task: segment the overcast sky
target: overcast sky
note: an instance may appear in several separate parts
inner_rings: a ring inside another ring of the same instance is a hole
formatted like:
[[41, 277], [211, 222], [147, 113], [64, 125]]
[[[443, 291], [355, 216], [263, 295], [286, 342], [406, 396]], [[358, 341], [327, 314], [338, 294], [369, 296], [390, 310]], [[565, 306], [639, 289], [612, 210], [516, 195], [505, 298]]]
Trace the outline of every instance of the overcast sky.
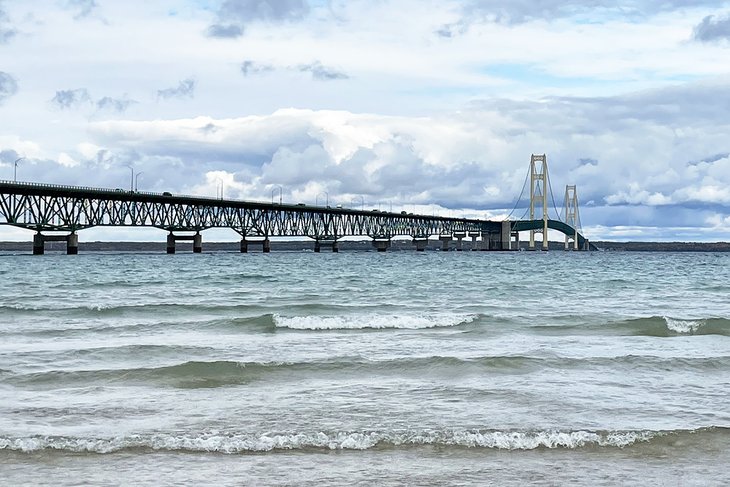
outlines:
[[[584, 233], [593, 240], [730, 240], [730, 2], [711, 0], [438, 0], [0, 0], [0, 179], [13, 179], [13, 161], [20, 157], [18, 180], [129, 189], [133, 170], [140, 190], [199, 194], [268, 201], [300, 202], [412, 211], [502, 219], [517, 205], [514, 217], [522, 216], [528, 200], [518, 201], [532, 153], [547, 153], [555, 204], [560, 209], [566, 184], [577, 184]], [[3, 226], [0, 241], [12, 234]]]

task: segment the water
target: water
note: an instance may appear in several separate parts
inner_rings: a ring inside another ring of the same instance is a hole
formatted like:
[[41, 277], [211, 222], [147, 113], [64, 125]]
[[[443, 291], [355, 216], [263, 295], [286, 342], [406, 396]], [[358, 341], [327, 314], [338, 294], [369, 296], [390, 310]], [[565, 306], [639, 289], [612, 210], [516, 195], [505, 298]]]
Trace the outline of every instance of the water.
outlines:
[[416, 485], [728, 485], [730, 470], [725, 464], [730, 448], [730, 254], [619, 253], [347, 252], [340, 253], [276, 252], [269, 254], [193, 254], [89, 253], [81, 256], [0, 254], [0, 482], [4, 485], [193, 485]]

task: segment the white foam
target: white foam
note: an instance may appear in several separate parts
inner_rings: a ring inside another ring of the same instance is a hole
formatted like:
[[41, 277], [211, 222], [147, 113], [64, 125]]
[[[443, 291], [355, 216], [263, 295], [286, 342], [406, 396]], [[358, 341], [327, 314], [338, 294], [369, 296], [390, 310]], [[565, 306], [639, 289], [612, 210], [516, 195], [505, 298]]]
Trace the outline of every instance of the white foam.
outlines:
[[651, 440], [657, 433], [643, 431], [602, 433], [583, 431], [546, 431], [530, 432], [484, 431], [465, 430], [461, 431], [425, 431], [383, 433], [379, 432], [355, 432], [237, 435], [206, 434], [198, 436], [140, 435], [102, 439], [90, 438], [46, 437], [0, 438], [0, 449], [28, 452], [55, 450], [78, 453], [90, 452], [104, 454], [131, 448], [145, 448], [168, 451], [216, 452], [229, 454], [251, 452], [264, 452], [278, 450], [295, 450], [313, 448], [329, 450], [366, 450], [379, 446], [411, 446], [428, 445], [509, 450], [531, 450], [539, 448], [561, 448], [572, 449], [590, 446], [615, 447], [621, 448], [637, 443]]
[[664, 319], [669, 330], [677, 333], [684, 334], [691, 334], [695, 332], [705, 323], [704, 320], [686, 320], [676, 319], [665, 316], [664, 315]]
[[380, 314], [360, 314], [356, 315], [318, 316], [296, 316], [290, 317], [274, 315], [275, 327], [303, 330], [365, 329], [422, 329], [442, 327], [451, 327], [474, 321], [477, 315], [457, 314], [384, 315]]

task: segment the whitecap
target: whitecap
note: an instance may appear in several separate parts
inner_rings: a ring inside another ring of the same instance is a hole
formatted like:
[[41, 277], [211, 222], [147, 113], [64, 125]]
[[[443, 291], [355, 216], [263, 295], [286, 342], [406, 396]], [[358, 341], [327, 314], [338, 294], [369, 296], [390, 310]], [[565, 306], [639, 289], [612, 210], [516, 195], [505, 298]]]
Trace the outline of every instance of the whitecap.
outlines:
[[371, 329], [422, 329], [444, 327], [451, 327], [472, 322], [476, 319], [477, 315], [457, 314], [416, 314], [410, 315], [358, 314], [352, 315], [318, 316], [314, 315], [304, 316], [288, 316], [274, 315], [275, 327], [302, 330]]
[[692, 334], [696, 332], [699, 328], [705, 324], [704, 320], [685, 320], [668, 317], [664, 316], [663, 318], [665, 321], [667, 328], [671, 331], [682, 334]]

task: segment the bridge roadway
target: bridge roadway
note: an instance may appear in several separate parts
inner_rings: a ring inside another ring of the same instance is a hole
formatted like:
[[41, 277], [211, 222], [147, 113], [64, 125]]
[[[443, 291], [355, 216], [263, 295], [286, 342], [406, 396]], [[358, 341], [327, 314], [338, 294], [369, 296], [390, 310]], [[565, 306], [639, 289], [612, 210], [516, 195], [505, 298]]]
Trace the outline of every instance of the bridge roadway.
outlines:
[[[155, 227], [167, 231], [167, 252], [174, 253], [176, 240], [192, 240], [194, 252], [202, 252], [202, 231], [211, 228], [230, 228], [241, 235], [241, 252], [247, 252], [250, 244], [262, 244], [264, 253], [270, 251], [270, 237], [308, 237], [314, 239], [316, 252], [324, 245], [338, 251], [338, 239], [350, 236], [370, 237], [377, 251], [386, 251], [393, 237], [412, 237], [416, 250], [425, 250], [429, 237], [438, 236], [446, 250], [453, 239], [457, 239], [456, 249], [461, 251], [463, 238], [471, 237], [473, 250], [509, 250], [516, 247], [512, 241], [519, 231], [542, 227], [544, 221], [495, 221], [420, 215], [405, 212], [367, 211], [348, 208], [256, 202], [181, 195], [166, 193], [134, 192], [125, 190], [0, 181], [0, 225], [10, 225], [35, 231], [32, 250], [36, 254], [43, 254], [45, 241], [66, 241], [68, 254], [78, 253], [78, 231], [97, 226], [126, 226]], [[562, 221], [549, 220], [550, 227], [572, 236], [576, 232]], [[578, 233], [578, 246], [582, 249], [588, 248], [586, 240]]]

